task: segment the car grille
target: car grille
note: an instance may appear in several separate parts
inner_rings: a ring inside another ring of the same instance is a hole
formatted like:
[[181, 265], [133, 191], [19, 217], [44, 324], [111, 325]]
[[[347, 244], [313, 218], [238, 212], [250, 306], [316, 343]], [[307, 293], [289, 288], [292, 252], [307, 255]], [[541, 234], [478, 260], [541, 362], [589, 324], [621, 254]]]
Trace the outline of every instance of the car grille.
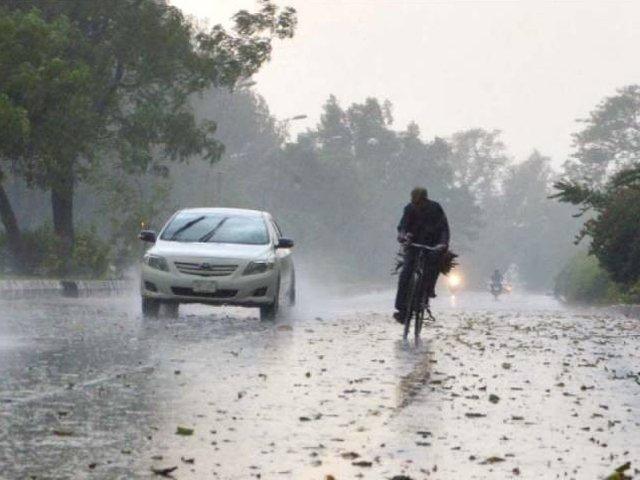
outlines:
[[173, 294], [181, 296], [189, 296], [205, 298], [231, 298], [237, 295], [238, 290], [224, 289], [218, 290], [214, 292], [194, 292], [193, 288], [183, 287], [171, 287]]
[[181, 262], [173, 262], [178, 271], [185, 274], [194, 275], [205, 277], [213, 277], [228, 276], [234, 273], [238, 267], [238, 265], [230, 265], [210, 264], [205, 262], [201, 263]]

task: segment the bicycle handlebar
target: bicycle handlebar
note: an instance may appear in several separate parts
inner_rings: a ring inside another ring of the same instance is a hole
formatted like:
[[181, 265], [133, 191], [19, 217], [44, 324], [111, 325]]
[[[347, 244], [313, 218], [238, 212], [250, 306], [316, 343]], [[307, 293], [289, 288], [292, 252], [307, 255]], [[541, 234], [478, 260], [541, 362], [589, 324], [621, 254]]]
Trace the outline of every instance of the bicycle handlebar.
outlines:
[[410, 247], [422, 249], [432, 251], [437, 251], [444, 250], [442, 249], [441, 244], [433, 247], [427, 245], [414, 243], [409, 243], [408, 246]]

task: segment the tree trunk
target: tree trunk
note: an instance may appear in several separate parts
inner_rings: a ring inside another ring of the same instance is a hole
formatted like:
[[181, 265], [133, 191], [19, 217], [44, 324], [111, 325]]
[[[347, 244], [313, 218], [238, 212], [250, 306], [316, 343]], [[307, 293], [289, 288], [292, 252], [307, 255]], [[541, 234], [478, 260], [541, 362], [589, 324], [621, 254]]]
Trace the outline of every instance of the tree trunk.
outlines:
[[0, 183], [0, 216], [6, 233], [7, 241], [7, 246], [13, 257], [11, 263], [13, 267], [20, 271], [24, 269], [24, 263], [23, 248], [20, 230], [19, 229], [17, 219], [3, 185]]
[[59, 274], [66, 277], [69, 273], [74, 242], [73, 210], [74, 188], [73, 176], [69, 175], [54, 184], [51, 190], [51, 197], [53, 224], [54, 232], [60, 242], [60, 250], [62, 269]]

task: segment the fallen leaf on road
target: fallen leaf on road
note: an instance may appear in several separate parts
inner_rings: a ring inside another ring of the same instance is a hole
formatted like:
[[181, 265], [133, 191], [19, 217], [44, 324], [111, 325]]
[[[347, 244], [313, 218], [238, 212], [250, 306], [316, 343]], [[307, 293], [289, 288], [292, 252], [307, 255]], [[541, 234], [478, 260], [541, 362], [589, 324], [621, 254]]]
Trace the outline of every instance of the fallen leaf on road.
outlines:
[[630, 469], [632, 463], [628, 462], [624, 464], [616, 468], [614, 472], [605, 479], [606, 480], [626, 480], [631, 478], [633, 478], [628, 476], [623, 473]]
[[178, 426], [176, 431], [175, 433], [179, 435], [188, 436], [193, 434], [194, 433], [194, 429], [185, 427]]
[[154, 474], [161, 476], [168, 477], [172, 478], [172, 477], [171, 473], [178, 469], [177, 465], [172, 467], [163, 468], [157, 469], [152, 467], [151, 470]]
[[345, 452], [341, 454], [341, 457], [345, 459], [352, 459], [352, 460], [360, 457], [360, 455], [358, 453], [354, 452]]

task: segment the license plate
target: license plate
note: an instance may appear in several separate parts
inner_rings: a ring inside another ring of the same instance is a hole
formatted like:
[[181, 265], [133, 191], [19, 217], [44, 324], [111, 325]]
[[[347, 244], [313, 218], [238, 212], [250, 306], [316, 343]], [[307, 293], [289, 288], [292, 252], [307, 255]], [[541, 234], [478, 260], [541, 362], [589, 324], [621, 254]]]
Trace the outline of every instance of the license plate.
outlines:
[[212, 281], [194, 281], [192, 287], [194, 292], [203, 293], [213, 293], [216, 291], [217, 287], [216, 283]]

